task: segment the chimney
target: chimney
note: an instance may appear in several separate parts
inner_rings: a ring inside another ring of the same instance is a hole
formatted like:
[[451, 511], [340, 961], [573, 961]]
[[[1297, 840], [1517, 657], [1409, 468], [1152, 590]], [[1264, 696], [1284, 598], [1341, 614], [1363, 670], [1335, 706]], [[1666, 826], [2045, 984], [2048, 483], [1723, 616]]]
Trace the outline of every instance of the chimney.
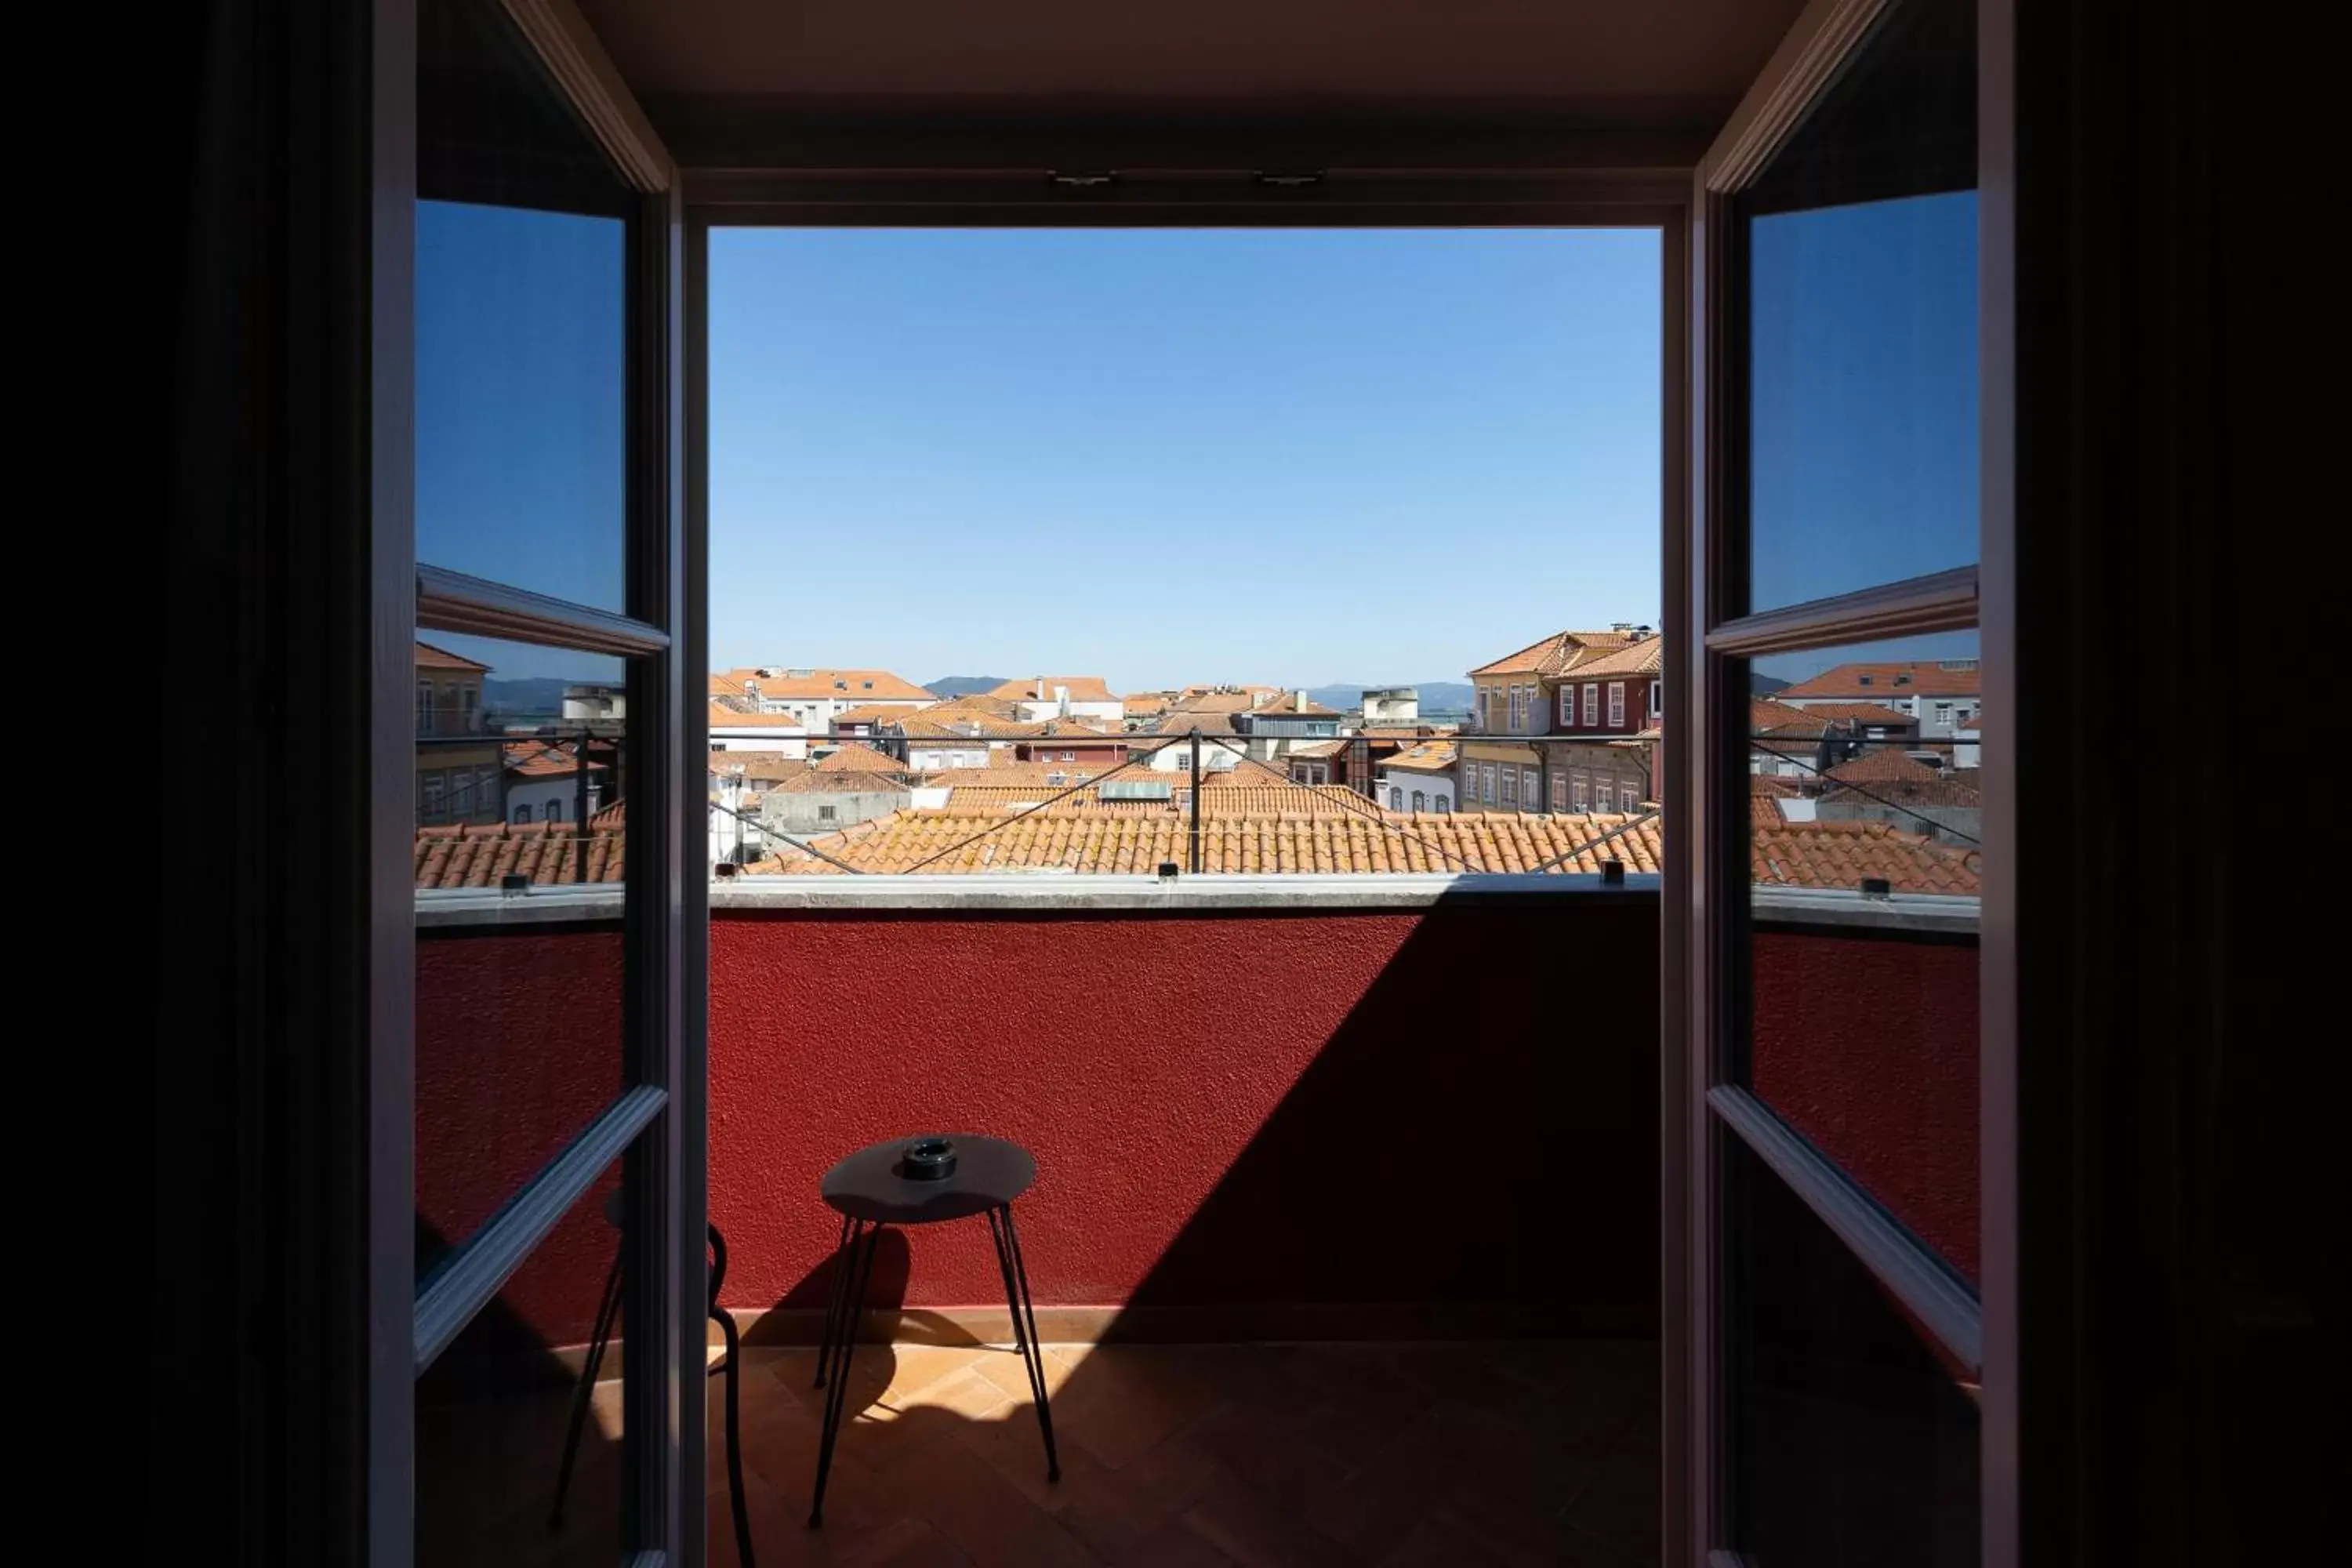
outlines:
[[1308, 705], [1307, 691], [1304, 689], [1300, 689], [1296, 692], [1294, 711], [1304, 712]]
[[1057, 684], [1054, 689], [1055, 699], [1056, 702], [1058, 714], [1066, 719], [1070, 713], [1070, 703], [1068, 687]]
[[1045, 678], [1041, 676], [1035, 679], [1034, 687], [1034, 699], [1043, 701], [1046, 696], [1046, 682]]

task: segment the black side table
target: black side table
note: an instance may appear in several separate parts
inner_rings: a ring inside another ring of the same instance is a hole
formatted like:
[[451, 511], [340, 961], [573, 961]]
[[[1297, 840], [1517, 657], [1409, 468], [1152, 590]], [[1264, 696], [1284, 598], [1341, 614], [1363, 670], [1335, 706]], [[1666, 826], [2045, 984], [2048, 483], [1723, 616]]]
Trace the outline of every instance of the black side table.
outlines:
[[[820, 1184], [824, 1200], [843, 1215], [814, 1381], [821, 1388], [833, 1379], [825, 1403], [810, 1527], [821, 1527], [823, 1499], [845, 1409], [849, 1370], [880, 1236], [888, 1226], [912, 1226], [984, 1215], [988, 1220], [1007, 1295], [1016, 1348], [1024, 1358], [1045, 1445], [1049, 1481], [1059, 1481], [1059, 1472], [1043, 1362], [1030, 1291], [1011, 1205], [1035, 1180], [1035, 1162], [1023, 1148], [1003, 1139], [971, 1134], [929, 1134], [873, 1144], [852, 1154], [827, 1172]], [[942, 1177], [909, 1174], [908, 1152], [944, 1142], [951, 1148], [954, 1168]]]

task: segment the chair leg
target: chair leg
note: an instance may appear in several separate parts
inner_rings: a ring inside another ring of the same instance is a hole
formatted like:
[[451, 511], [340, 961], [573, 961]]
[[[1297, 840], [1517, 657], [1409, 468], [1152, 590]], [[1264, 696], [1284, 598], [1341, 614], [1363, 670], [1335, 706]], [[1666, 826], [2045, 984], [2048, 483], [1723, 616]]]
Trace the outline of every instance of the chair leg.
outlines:
[[753, 1552], [740, 1448], [740, 1414], [739, 1407], [740, 1345], [738, 1331], [731, 1316], [714, 1306], [709, 1315], [719, 1324], [725, 1346], [724, 1389], [725, 1445], [732, 1518], [740, 1568], [756, 1568]]
[[1034, 1403], [1049, 1465], [1048, 1481], [1059, 1481], [1058, 1460], [1033, 1301], [1011, 1205], [1002, 1205], [1004, 1242], [1011, 1258], [1020, 1296], [1013, 1310], [1025, 1321], [1027, 1352], [1035, 1395]]
[[848, 1276], [855, 1266], [856, 1243], [862, 1222], [854, 1225], [849, 1215], [843, 1215], [828, 1287], [826, 1310], [821, 1332], [820, 1352], [813, 1386], [821, 1388], [825, 1385], [828, 1365], [835, 1345], [843, 1300], [848, 1287]]
[[573, 1394], [557, 1485], [548, 1523], [550, 1531], [559, 1531], [594, 1387], [618, 1307], [622, 1280], [623, 1249], [617, 1249], [604, 1287], [581, 1379]]
[[865, 1232], [862, 1258], [855, 1258], [856, 1279], [848, 1294], [841, 1321], [841, 1352], [832, 1371], [833, 1384], [827, 1394], [809, 1528], [821, 1528], [824, 1496], [845, 1410], [858, 1324], [884, 1226], [877, 1222]]
[[1008, 1304], [1015, 1351], [1023, 1354], [1025, 1365], [1027, 1362], [1027, 1341], [1020, 1310], [1011, 1257], [1004, 1239], [997, 1209], [991, 1209], [986, 1215], [998, 1261]]

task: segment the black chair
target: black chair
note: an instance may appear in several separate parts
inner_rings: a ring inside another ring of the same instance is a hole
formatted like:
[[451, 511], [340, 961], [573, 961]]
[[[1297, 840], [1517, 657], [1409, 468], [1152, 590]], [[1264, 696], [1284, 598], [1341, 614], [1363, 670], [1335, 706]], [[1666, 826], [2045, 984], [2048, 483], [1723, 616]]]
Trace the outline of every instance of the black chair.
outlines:
[[[728, 1264], [723, 1237], [715, 1224], [708, 1226], [709, 1258], [707, 1314], [720, 1326], [725, 1352], [724, 1361], [709, 1370], [724, 1373], [725, 1442], [733, 1524], [741, 1568], [756, 1568], [751, 1536], [739, 1443], [740, 1340], [730, 1316], [718, 1306]], [[617, 1252], [605, 1282], [580, 1383], [575, 1389], [550, 1521], [550, 1531], [559, 1529], [593, 1389], [620, 1303], [623, 1257]], [[607, 1204], [607, 1218], [618, 1228], [622, 1220], [617, 1191]]]

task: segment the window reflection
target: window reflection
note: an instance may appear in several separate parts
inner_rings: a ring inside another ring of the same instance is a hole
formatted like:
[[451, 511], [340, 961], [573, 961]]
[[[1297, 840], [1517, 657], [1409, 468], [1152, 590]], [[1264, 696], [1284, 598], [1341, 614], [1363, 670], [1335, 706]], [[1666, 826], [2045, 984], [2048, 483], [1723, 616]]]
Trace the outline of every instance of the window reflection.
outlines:
[[1736, 1139], [1730, 1153], [1735, 1288], [1729, 1344], [1735, 1447], [1733, 1542], [1745, 1560], [1766, 1564], [1801, 1563], [1812, 1568], [1881, 1568], [1885, 1563], [1957, 1568], [1979, 1563], [1979, 1416], [1975, 1386], [1803, 1202]]
[[1984, 722], [1974, 631], [1780, 656], [1755, 661], [1750, 684], [1771, 689], [1748, 703], [1749, 896], [1741, 1079], [1968, 1279], [1976, 1279], [1979, 1247], [1979, 927]]
[[[415, 1560], [421, 1568], [520, 1563], [608, 1568], [625, 1559], [622, 1345], [626, 1322], [604, 1304], [622, 1299], [625, 1284], [618, 1198], [622, 1169], [617, 1163], [580, 1199], [499, 1291], [417, 1381], [415, 1392]], [[605, 1323], [607, 1347], [590, 1367], [599, 1321]]]
[[1748, 272], [1749, 610], [1766, 610], [1967, 565], [1978, 560], [1978, 314], [1973, 6], [1965, 0], [1915, 0], [1896, 9], [1885, 31], [1739, 203]]
[[415, 515], [418, 560], [604, 609], [623, 610], [626, 473], [628, 218], [632, 199], [587, 134], [541, 79], [499, 9], [473, 0], [426, 0], [420, 7], [419, 200], [415, 216]]
[[627, 781], [624, 664], [614, 658], [427, 631], [418, 637], [418, 825], [415, 834], [415, 1190], [420, 1279], [433, 1273], [617, 1097], [624, 1086], [623, 911]]

